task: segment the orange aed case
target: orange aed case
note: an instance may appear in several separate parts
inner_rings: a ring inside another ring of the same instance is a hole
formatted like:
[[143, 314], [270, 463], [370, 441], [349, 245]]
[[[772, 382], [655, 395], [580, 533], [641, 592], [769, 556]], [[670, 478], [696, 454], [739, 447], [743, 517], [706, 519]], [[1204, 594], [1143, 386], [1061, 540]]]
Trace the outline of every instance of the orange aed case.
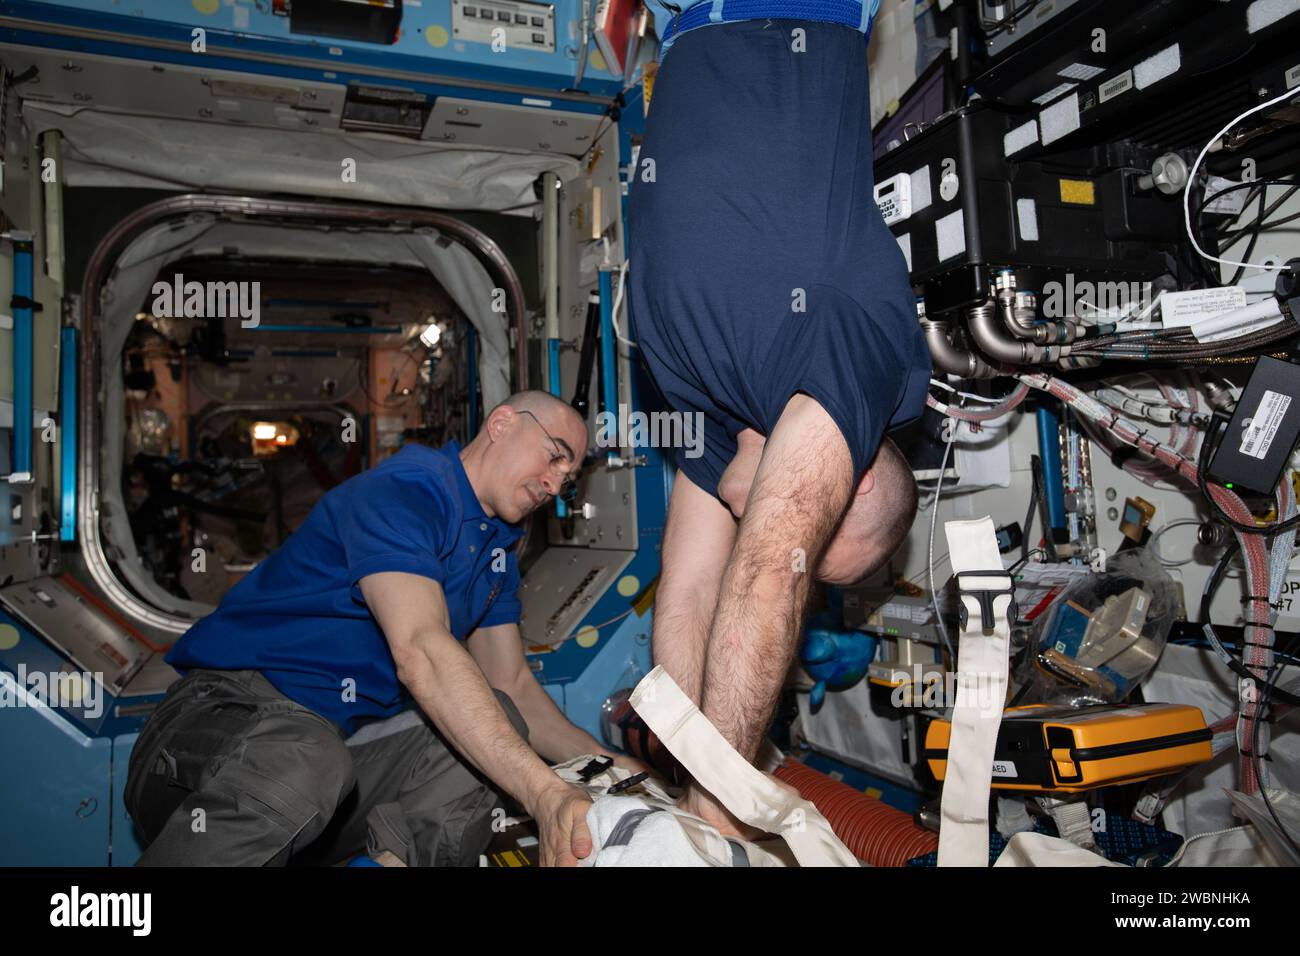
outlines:
[[[996, 743], [992, 785], [993, 789], [1050, 792], [1075, 792], [1147, 779], [1211, 759], [1211, 733], [1199, 708], [1178, 704], [1156, 703], [1123, 705], [1099, 705], [1077, 709], [1039, 704], [1005, 710]], [[945, 778], [951, 722], [936, 718], [926, 730], [924, 755], [937, 781]]]

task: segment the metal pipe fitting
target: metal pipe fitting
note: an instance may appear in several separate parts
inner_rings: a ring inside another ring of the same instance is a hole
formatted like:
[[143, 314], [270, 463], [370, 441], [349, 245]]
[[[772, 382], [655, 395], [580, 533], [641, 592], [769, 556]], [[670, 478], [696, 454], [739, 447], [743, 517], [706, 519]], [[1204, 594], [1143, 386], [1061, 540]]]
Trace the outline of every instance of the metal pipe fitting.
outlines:
[[976, 355], [959, 349], [954, 345], [950, 337], [949, 323], [922, 318], [921, 323], [932, 359], [934, 370], [967, 378], [992, 378], [997, 374], [995, 370]]
[[983, 304], [967, 309], [968, 328], [977, 347], [987, 355], [997, 361], [1015, 365], [1036, 364], [1043, 361], [1045, 350], [1039, 346], [1010, 337], [999, 318], [997, 301], [986, 300]]

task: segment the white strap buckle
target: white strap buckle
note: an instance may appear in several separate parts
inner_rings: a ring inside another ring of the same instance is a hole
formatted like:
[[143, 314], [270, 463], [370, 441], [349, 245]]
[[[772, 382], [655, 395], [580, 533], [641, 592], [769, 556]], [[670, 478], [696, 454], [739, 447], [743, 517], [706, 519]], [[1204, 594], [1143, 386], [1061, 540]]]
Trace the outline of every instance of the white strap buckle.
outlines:
[[[957, 573], [958, 586], [963, 598], [972, 598], [980, 615], [981, 630], [984, 636], [993, 636], [999, 623], [1012, 624], [1017, 616], [1013, 579], [1006, 571], [999, 569], [988, 571], [966, 571]], [[959, 609], [961, 628], [963, 632], [968, 630], [969, 618], [972, 608], [963, 600]], [[1000, 609], [995, 609], [995, 600], [1003, 595], [1009, 599]]]

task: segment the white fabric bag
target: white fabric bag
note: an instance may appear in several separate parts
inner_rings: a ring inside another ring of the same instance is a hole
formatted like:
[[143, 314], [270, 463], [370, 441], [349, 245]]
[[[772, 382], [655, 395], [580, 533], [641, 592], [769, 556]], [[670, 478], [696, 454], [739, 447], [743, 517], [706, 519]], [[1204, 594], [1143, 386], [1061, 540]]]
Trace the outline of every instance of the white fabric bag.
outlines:
[[554, 768], [564, 780], [586, 789], [594, 801], [586, 819], [593, 839], [593, 852], [579, 864], [586, 866], [680, 865], [685, 866], [860, 866], [859, 862], [834, 834], [823, 816], [796, 792], [762, 773], [737, 753], [659, 665], [639, 683], [630, 700], [635, 710], [684, 768], [739, 820], [774, 836], [757, 843], [723, 836], [710, 824], [678, 808], [673, 797], [652, 777], [619, 794], [608, 794], [609, 787], [633, 775], [613, 765], [583, 781], [580, 774], [593, 758], [582, 756]]

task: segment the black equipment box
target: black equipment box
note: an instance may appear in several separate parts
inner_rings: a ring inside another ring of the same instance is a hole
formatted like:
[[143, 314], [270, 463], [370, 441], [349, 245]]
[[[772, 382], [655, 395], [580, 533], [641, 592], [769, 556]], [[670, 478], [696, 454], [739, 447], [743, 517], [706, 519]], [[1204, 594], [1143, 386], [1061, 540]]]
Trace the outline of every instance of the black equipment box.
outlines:
[[877, 160], [874, 172], [879, 205], [907, 260], [914, 285], [923, 287], [930, 316], [984, 301], [993, 277], [1000, 268], [1015, 268], [1020, 288], [1033, 291], [1069, 273], [1077, 280], [1133, 282], [1153, 278], [1168, 269], [1161, 247], [1172, 248], [1182, 239], [1182, 211], [1178, 198], [1136, 190], [1135, 180], [1154, 157], [1135, 144], [1117, 143], [1030, 161], [1015, 161], [1016, 138], [1030, 121], [979, 103], [948, 112], [920, 133]]
[[[1028, 0], [999, 5], [1025, 15], [996, 37], [1004, 42], [1014, 37], [1014, 46], [1002, 48], [990, 40], [990, 65], [971, 81], [973, 89], [986, 101], [1037, 116], [1045, 136], [1020, 154], [1026, 158], [1068, 146], [1131, 139], [1162, 150], [1198, 151], [1231, 118], [1296, 85], [1296, 39], [1300, 26], [1300, 10], [1292, 4], [1247, 0]], [[1284, 127], [1267, 142], [1252, 142], [1249, 155], [1263, 167], [1262, 149], [1279, 149], [1293, 158], [1280, 164], [1288, 174], [1294, 167], [1295, 136], [1285, 128], [1286, 106], [1278, 104]], [[1228, 153], [1228, 170], [1237, 171], [1242, 157]]]
[[396, 42], [402, 18], [402, 0], [286, 0], [291, 32], [390, 45]]
[[1274, 493], [1300, 434], [1300, 366], [1262, 355], [1254, 367], [1225, 433], [1215, 449], [1209, 468], [1210, 475], [1226, 486], [1246, 489], [1269, 497]]
[[1114, 71], [1123, 60], [1208, 13], [1221, 11], [1225, 0], [1000, 0], [980, 0], [977, 24], [988, 58], [987, 69], [972, 82], [980, 96], [1008, 104], [1029, 105], [1055, 88], [1088, 80], [1106, 71]]

